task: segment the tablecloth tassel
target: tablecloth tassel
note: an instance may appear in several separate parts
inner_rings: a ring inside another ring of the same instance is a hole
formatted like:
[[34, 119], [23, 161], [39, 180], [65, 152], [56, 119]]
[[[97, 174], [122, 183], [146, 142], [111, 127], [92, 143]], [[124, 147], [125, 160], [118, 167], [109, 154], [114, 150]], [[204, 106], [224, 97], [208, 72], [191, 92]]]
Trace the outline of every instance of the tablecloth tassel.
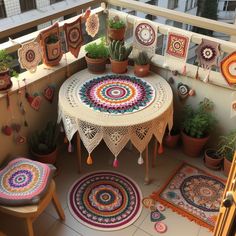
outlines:
[[162, 143], [160, 143], [158, 150], [158, 154], [162, 154], [164, 151], [164, 149]]
[[199, 77], [199, 65], [197, 68], [196, 76], [195, 74], [195, 79], [197, 80], [201, 79]]
[[210, 71], [209, 69], [205, 78], [203, 80], [204, 83], [208, 83], [209, 81]]
[[69, 142], [68, 147], [68, 151], [70, 154], [73, 150], [73, 147], [71, 143], [72, 142]]
[[87, 163], [88, 165], [92, 165], [93, 163], [92, 157], [91, 156], [89, 152], [89, 156], [87, 158]]
[[67, 144], [68, 142], [68, 140], [66, 136], [64, 136], [64, 143]]
[[183, 68], [182, 75], [184, 75], [185, 77], [186, 73], [186, 63]]
[[119, 165], [118, 160], [116, 156], [113, 162], [113, 166], [114, 168], [118, 168], [118, 163]]
[[142, 153], [140, 151], [140, 155], [138, 159], [138, 164], [141, 165], [144, 163], [143, 156], [142, 158]]

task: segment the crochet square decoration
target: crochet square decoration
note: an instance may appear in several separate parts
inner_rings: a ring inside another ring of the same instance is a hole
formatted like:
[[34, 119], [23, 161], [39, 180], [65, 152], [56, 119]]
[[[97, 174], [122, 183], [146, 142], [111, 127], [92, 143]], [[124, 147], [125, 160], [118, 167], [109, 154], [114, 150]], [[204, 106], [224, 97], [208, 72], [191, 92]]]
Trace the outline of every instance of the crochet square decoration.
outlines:
[[38, 203], [43, 196], [46, 192], [51, 181], [52, 176], [55, 168], [46, 164], [24, 158], [16, 158], [8, 163], [0, 172], [0, 204], [5, 205], [14, 206], [21, 205], [34, 204]]

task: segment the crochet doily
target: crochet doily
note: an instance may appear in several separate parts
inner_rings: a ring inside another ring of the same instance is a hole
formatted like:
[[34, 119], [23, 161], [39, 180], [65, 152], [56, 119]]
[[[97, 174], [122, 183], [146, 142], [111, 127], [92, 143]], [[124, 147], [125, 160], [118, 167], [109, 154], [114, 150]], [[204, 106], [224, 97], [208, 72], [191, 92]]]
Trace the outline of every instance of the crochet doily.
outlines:
[[98, 15], [96, 14], [92, 14], [94, 15], [90, 15], [87, 19], [85, 24], [86, 28], [86, 32], [92, 37], [94, 37], [98, 32], [100, 26], [99, 19]]
[[42, 54], [40, 46], [38, 42], [31, 41], [24, 44], [23, 43], [20, 49], [18, 49], [18, 58], [21, 68], [25, 69], [31, 72], [32, 73], [34, 73], [37, 69], [38, 64], [41, 62], [42, 58]]
[[221, 72], [225, 79], [228, 83], [230, 85], [235, 85], [236, 83], [236, 52], [234, 52], [230, 54], [223, 59], [220, 64]]

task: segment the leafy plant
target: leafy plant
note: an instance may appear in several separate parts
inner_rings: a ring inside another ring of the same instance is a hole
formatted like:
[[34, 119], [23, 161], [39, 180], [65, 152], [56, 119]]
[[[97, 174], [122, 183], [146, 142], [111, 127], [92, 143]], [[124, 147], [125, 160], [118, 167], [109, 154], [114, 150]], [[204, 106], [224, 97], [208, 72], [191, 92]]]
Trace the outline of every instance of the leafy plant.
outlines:
[[0, 50], [0, 72], [6, 71], [8, 68], [9, 70], [12, 64], [13, 58], [5, 51], [7, 50]]
[[109, 48], [110, 57], [114, 60], [119, 61], [123, 61], [127, 60], [133, 48], [132, 46], [127, 47], [124, 45], [124, 41], [114, 40], [110, 43], [108, 50]]
[[125, 22], [121, 20], [120, 20], [119, 16], [117, 16], [113, 17], [113, 18], [109, 20], [109, 27], [115, 29], [120, 29], [125, 27]]
[[206, 98], [201, 102], [200, 102], [197, 109], [195, 110], [189, 105], [185, 106], [184, 111], [185, 116], [184, 117], [184, 121], [182, 125], [183, 127], [183, 131], [188, 135], [195, 138], [202, 138], [208, 135], [211, 129], [212, 129], [216, 122], [216, 120], [211, 113], [214, 107], [213, 102]]
[[230, 161], [232, 162], [233, 156], [236, 149], [236, 130], [233, 131], [229, 133], [230, 134], [224, 136], [220, 136], [220, 140], [219, 140], [217, 152], [219, 156], [225, 157]]
[[108, 58], [109, 54], [108, 49], [105, 42], [105, 38], [102, 38], [100, 42], [99, 43], [93, 42], [95, 43], [91, 43], [87, 45], [86, 44], [85, 51], [87, 52], [88, 56], [88, 57], [96, 59], [99, 58]]
[[139, 52], [138, 56], [134, 59], [135, 63], [135, 64], [140, 65], [146, 65], [150, 63], [150, 59], [148, 55], [145, 51], [140, 51], [142, 52]]
[[59, 132], [57, 127], [56, 123], [49, 121], [46, 126], [42, 131], [37, 131], [30, 136], [29, 140], [29, 144], [32, 151], [38, 154], [45, 155], [43, 154], [48, 154], [52, 152], [56, 149], [57, 144], [57, 140]]
[[57, 35], [53, 34], [49, 35], [46, 39], [46, 43], [48, 44], [52, 44], [55, 43], [59, 40]]

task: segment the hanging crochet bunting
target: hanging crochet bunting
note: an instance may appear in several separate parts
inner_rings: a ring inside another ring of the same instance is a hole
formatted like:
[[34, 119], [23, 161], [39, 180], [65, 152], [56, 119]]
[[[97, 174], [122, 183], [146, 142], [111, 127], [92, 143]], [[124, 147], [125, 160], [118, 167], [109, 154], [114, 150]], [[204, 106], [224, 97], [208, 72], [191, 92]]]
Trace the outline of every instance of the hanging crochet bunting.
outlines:
[[175, 66], [177, 66], [181, 64], [183, 65], [182, 72], [182, 74], [186, 75], [186, 64], [188, 53], [189, 45], [191, 36], [190, 34], [186, 34], [184, 35], [180, 33], [171, 31], [173, 32], [168, 32], [167, 38], [167, 42], [165, 54], [165, 62], [166, 66], [170, 67], [174, 67], [170, 69], [178, 69], [178, 67], [175, 68]]
[[[219, 43], [211, 41], [203, 38], [201, 44], [197, 47], [196, 52], [197, 60], [200, 66], [203, 68], [208, 70], [207, 76], [203, 79], [204, 82], [208, 82], [209, 78], [210, 71], [212, 66], [217, 65], [217, 58], [219, 57], [220, 53], [219, 47]], [[197, 73], [198, 75], [198, 70]]]
[[67, 47], [68, 51], [70, 51], [75, 58], [77, 58], [81, 47], [83, 43], [82, 29], [81, 26], [81, 17], [78, 18], [78, 19], [71, 23], [66, 23], [64, 24], [64, 28], [66, 39]]
[[236, 52], [233, 52], [224, 58], [220, 63], [221, 72], [225, 79], [229, 85], [235, 85], [236, 83]]
[[85, 24], [86, 28], [86, 32], [92, 37], [94, 37], [98, 32], [100, 26], [99, 19], [98, 15], [96, 14], [92, 14], [94, 15], [90, 15], [87, 19]]
[[38, 42], [31, 41], [24, 44], [22, 44], [20, 49], [18, 49], [18, 55], [19, 61], [21, 68], [25, 69], [31, 72], [32, 73], [36, 72], [38, 64], [41, 62], [42, 56], [40, 46]]
[[48, 28], [40, 32], [40, 42], [43, 52], [43, 63], [48, 66], [54, 66], [58, 65], [63, 55], [63, 52], [61, 48], [61, 43], [59, 31], [59, 27], [58, 23], [56, 23], [54, 24]]
[[157, 41], [157, 32], [158, 28], [157, 24], [153, 24], [151, 21], [147, 20], [136, 20], [134, 26], [133, 37], [134, 41], [133, 42], [134, 51], [140, 50], [144, 50], [148, 53], [151, 54], [155, 54], [156, 47]]
[[232, 99], [231, 104], [231, 113], [230, 111], [231, 115], [230, 117], [232, 118], [236, 116], [236, 92], [233, 92], [231, 96], [231, 101]]

